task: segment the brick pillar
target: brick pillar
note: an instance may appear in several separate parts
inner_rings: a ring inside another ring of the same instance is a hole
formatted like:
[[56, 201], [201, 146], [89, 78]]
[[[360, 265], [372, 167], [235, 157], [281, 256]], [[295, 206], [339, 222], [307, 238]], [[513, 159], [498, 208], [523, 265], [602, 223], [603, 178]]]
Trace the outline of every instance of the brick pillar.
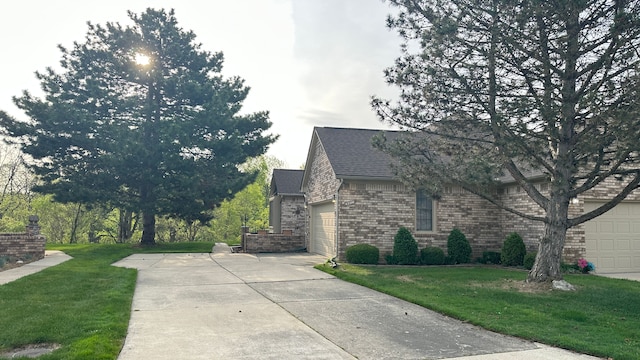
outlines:
[[38, 224], [39, 219], [37, 215], [32, 215], [30, 216], [29, 217], [29, 223], [26, 227], [26, 232], [28, 236], [32, 236], [39, 235], [40, 233], [40, 228]]

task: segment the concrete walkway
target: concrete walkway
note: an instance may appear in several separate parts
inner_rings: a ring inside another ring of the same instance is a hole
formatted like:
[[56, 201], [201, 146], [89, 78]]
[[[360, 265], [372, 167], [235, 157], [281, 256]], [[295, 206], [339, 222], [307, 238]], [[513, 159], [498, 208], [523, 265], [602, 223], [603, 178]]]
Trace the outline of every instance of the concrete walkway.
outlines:
[[119, 359], [376, 359], [443, 359], [506, 360], [517, 359], [550, 360], [595, 358], [494, 333], [443, 316], [418, 306], [366, 288], [339, 280], [311, 266], [325, 261], [323, 257], [306, 254], [272, 255], [231, 254], [225, 244], [217, 244], [212, 254], [138, 254], [127, 257], [113, 265], [139, 269], [128, 334]]
[[71, 259], [72, 257], [60, 251], [54, 250], [45, 250], [45, 258], [34, 262], [29, 263], [13, 269], [2, 271], [0, 273], [0, 285], [2, 285], [16, 280], [23, 277], [40, 271], [48, 267], [57, 265]]

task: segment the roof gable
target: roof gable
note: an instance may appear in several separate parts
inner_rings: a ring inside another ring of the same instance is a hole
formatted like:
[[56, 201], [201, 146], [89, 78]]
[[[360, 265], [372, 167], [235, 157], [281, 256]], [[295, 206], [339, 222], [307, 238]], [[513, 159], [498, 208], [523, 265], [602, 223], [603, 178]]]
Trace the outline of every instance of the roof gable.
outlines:
[[392, 160], [390, 156], [377, 149], [372, 146], [372, 138], [377, 135], [383, 134], [390, 140], [395, 139], [404, 132], [398, 131], [345, 128], [315, 127], [314, 132], [324, 149], [334, 172], [337, 178], [359, 178], [389, 180], [395, 178], [390, 167]]
[[274, 169], [271, 184], [271, 190], [270, 188], [271, 195], [298, 195], [302, 196], [301, 187], [304, 171], [305, 170], [276, 169]]

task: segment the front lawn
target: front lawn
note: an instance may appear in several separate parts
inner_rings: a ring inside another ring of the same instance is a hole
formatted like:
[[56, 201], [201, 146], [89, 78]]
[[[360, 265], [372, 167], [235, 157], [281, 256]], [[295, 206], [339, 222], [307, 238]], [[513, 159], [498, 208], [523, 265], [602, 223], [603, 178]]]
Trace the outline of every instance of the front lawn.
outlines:
[[317, 267], [344, 280], [365, 286], [420, 305], [439, 312], [498, 332], [601, 357], [609, 357], [617, 360], [630, 359], [640, 359], [640, 282], [612, 279], [589, 275], [566, 275], [564, 279], [578, 287], [576, 292], [544, 291], [522, 287], [527, 274], [523, 271], [491, 267], [423, 267], [359, 266], [344, 264], [335, 270], [325, 264]]
[[141, 247], [127, 244], [115, 245], [49, 245], [48, 249], [61, 250], [74, 258], [59, 265], [1, 286], [0, 291], [0, 353], [34, 344], [56, 344], [62, 346], [52, 353], [38, 358], [43, 360], [58, 359], [116, 359], [126, 336], [136, 278], [136, 270], [110, 266], [114, 262], [135, 253], [184, 252], [210, 253], [213, 243], [183, 243], [161, 244], [154, 247]]

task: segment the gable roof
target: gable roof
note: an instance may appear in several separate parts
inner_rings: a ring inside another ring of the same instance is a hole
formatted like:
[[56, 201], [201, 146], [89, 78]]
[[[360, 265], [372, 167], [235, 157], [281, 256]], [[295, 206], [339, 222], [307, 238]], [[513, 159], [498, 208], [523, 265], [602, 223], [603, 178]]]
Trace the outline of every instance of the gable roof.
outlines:
[[[351, 128], [315, 127], [307, 157], [305, 168], [309, 168], [314, 155], [314, 145], [317, 141], [322, 145], [337, 179], [386, 180], [397, 180], [391, 170], [390, 165], [394, 162], [391, 156], [377, 149], [372, 146], [372, 138], [383, 133], [388, 141], [393, 141], [408, 133], [404, 131], [399, 131]], [[525, 169], [522, 174], [530, 180], [541, 180], [547, 176], [541, 171], [533, 169]], [[507, 184], [517, 182], [510, 174], [504, 171], [502, 176], [495, 179], [499, 184]], [[307, 180], [308, 171], [301, 175], [300, 185]]]
[[303, 170], [277, 169], [273, 169], [273, 173], [270, 188], [270, 195], [297, 195], [302, 196], [301, 187], [304, 171]]
[[372, 146], [372, 137], [383, 133], [388, 140], [394, 140], [405, 132], [399, 131], [348, 128], [315, 127], [314, 133], [327, 155], [337, 179], [338, 178], [389, 180], [395, 179], [390, 167], [392, 159], [389, 155], [377, 149]]

